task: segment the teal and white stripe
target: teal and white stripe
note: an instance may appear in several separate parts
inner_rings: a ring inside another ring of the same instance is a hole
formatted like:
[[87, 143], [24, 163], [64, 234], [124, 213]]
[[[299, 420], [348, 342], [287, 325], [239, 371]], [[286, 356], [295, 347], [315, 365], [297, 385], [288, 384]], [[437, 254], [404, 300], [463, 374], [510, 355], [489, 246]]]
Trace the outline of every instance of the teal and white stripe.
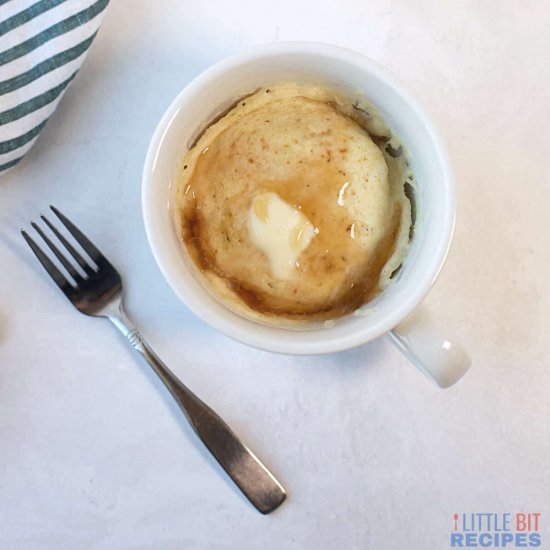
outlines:
[[110, 0], [0, 0], [0, 173], [14, 166], [32, 146], [49, 118], [55, 110], [64, 92], [77, 73], [98, 30], [104, 10]]

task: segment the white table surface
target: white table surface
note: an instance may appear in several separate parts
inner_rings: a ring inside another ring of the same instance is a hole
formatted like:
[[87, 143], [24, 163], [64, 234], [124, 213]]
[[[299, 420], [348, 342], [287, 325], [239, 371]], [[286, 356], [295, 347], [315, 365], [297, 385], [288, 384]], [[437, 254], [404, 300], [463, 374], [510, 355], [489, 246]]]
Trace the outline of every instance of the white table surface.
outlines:
[[[548, 214], [550, 199], [549, 4], [541, 1], [447, 2], [385, 0], [357, 1], [158, 1], [121, 0], [112, 3], [86, 63], [32, 152], [15, 170], [0, 180], [0, 549], [327, 549], [435, 550], [448, 548], [453, 512], [541, 512], [544, 543], [550, 546], [550, 360], [548, 352], [550, 236]], [[140, 211], [140, 174], [149, 138], [168, 103], [189, 80], [218, 59], [258, 43], [294, 39], [327, 41], [359, 50], [388, 67], [419, 98], [447, 141], [457, 175], [458, 219], [455, 240], [446, 265], [427, 302], [437, 317], [451, 326], [475, 360], [470, 374], [446, 392], [435, 388], [402, 357], [386, 338], [345, 353], [319, 357], [276, 356], [235, 343], [197, 320], [174, 296], [156, 267], [146, 241]], [[170, 367], [229, 422], [280, 478], [289, 491], [288, 501], [271, 516], [261, 516], [245, 501], [201, 447], [164, 390], [108, 323], [77, 314], [48, 280], [24, 245], [18, 231], [52, 202], [88, 232], [125, 275], [128, 311]]]

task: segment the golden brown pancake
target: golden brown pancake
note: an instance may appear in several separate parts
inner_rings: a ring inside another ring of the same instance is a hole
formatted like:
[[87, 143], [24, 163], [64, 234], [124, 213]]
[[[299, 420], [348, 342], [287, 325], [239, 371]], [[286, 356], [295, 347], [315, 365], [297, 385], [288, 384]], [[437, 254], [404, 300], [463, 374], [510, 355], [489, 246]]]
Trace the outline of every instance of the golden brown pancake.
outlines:
[[[327, 320], [349, 313], [368, 301], [386, 285], [391, 274], [401, 263], [406, 253], [410, 226], [410, 204], [404, 192], [406, 173], [404, 159], [394, 159], [384, 151], [385, 138], [371, 137], [349, 102], [325, 87], [290, 84], [280, 84], [267, 89], [262, 89], [238, 103], [232, 110], [209, 127], [183, 159], [178, 185], [177, 211], [179, 228], [183, 243], [209, 289], [229, 307], [244, 315], [264, 322], [280, 324], [282, 320]], [[297, 240], [290, 235], [299, 217], [311, 230], [304, 248], [294, 248], [295, 254], [289, 257], [289, 269], [280, 270], [280, 252], [270, 240], [270, 231], [278, 232], [279, 245], [287, 238]], [[255, 234], [251, 216], [258, 215], [267, 223], [268, 211], [264, 203], [271, 197], [280, 207], [278, 212], [289, 216], [264, 227], [262, 240]]]

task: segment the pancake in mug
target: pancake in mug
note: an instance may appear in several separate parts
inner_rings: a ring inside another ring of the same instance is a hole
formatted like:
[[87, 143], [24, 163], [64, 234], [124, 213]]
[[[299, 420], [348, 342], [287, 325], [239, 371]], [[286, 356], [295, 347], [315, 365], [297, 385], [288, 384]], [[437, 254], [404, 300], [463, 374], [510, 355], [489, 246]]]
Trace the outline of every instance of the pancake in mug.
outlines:
[[245, 317], [268, 324], [297, 326], [309, 321], [325, 321], [353, 312], [369, 301], [388, 285], [392, 275], [400, 266], [408, 250], [411, 227], [411, 204], [405, 189], [414, 182], [402, 146], [370, 105], [353, 103], [328, 87], [285, 83], [261, 89], [243, 99], [208, 127], [183, 158], [177, 184], [177, 224], [182, 242], [207, 288], [226, 306]]

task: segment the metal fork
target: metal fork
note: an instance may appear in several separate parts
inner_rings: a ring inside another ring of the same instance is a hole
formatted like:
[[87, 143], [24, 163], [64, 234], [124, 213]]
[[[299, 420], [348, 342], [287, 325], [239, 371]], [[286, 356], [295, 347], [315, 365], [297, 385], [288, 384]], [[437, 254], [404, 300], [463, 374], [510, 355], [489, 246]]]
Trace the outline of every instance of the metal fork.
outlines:
[[[72, 260], [67, 258], [36, 223], [32, 222], [32, 226], [69, 274], [72, 281], [63, 274], [29, 235], [22, 229], [21, 234], [45, 269], [72, 304], [82, 313], [109, 319], [126, 337], [129, 342], [154, 370], [181, 408], [196, 433], [225, 471], [249, 500], [261, 513], [266, 514], [276, 509], [286, 498], [285, 490], [277, 480], [219, 416], [184, 385], [163, 363], [151, 349], [124, 311], [122, 296], [122, 280], [115, 268], [81, 231], [55, 207], [51, 206], [52, 211], [91, 259], [95, 265], [84, 258], [45, 216], [40, 217], [51, 231], [63, 245]], [[76, 267], [75, 263], [79, 266], [83, 276]]]

